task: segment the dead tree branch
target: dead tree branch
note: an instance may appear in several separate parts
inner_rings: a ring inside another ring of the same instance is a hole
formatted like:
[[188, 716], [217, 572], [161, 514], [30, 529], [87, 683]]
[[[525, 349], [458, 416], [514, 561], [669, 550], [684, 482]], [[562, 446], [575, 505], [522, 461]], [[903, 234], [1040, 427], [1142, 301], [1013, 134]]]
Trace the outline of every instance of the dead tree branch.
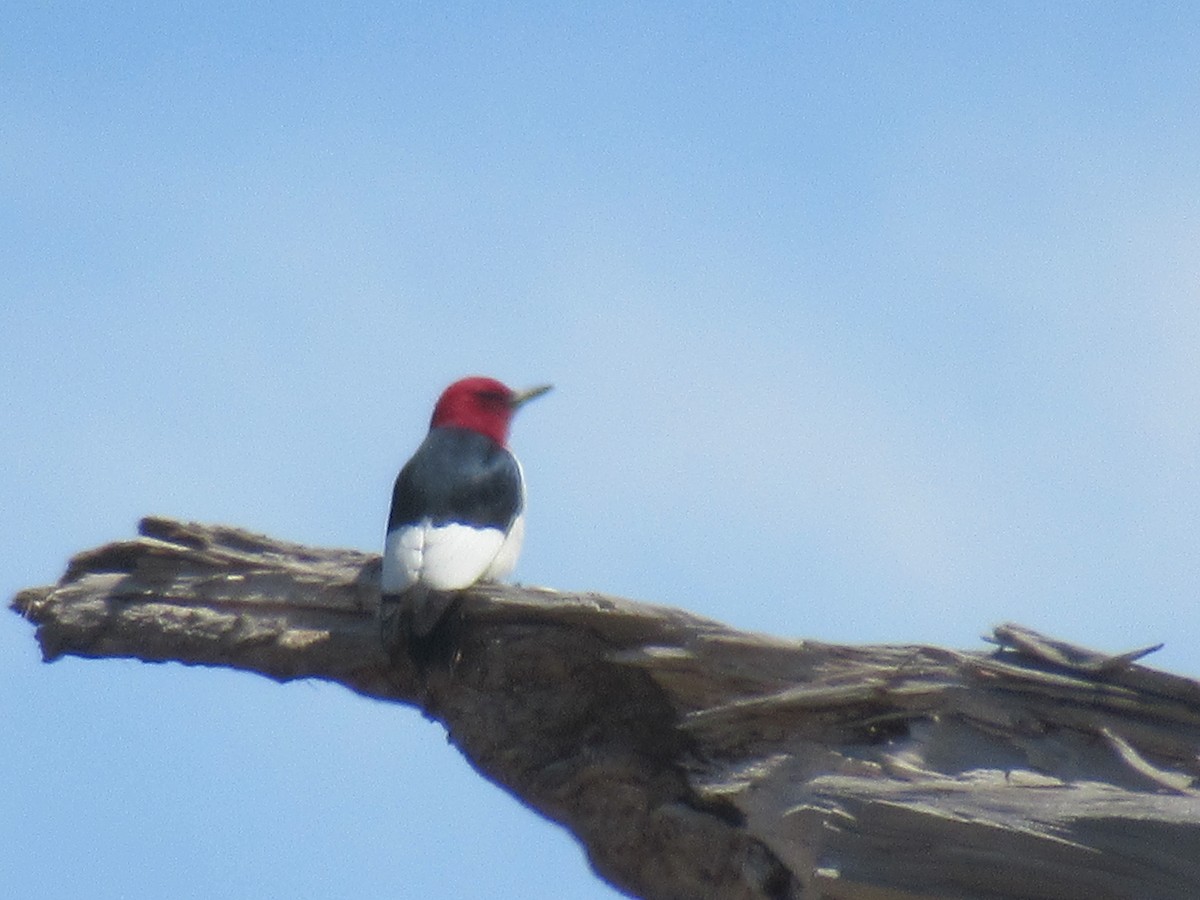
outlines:
[[1180, 900], [1200, 894], [1200, 684], [1135, 664], [1143, 650], [1111, 657], [1047, 639], [1014, 625], [996, 628], [992, 654], [912, 646], [840, 646], [746, 634], [684, 612], [600, 596], [526, 588], [483, 587], [464, 593], [446, 633], [447, 654], [432, 667], [386, 656], [378, 638], [378, 556], [353, 551], [307, 548], [229, 528], [147, 518], [138, 538], [80, 553], [57, 585], [18, 593], [12, 607], [36, 625], [44, 656], [122, 657], [239, 668], [277, 679], [324, 678], [379, 699], [415, 704], [440, 721], [478, 770], [578, 836], [598, 873], [621, 889], [644, 898], [810, 898], [814, 900], [1017, 900]]

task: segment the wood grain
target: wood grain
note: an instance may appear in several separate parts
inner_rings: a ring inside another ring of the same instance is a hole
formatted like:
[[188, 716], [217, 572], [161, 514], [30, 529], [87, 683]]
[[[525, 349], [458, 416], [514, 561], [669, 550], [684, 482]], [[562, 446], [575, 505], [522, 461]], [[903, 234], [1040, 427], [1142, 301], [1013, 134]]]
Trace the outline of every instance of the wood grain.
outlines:
[[1178, 900], [1200, 896], [1200, 684], [1137, 664], [1152, 647], [1115, 655], [1098, 654], [1009, 624], [995, 629], [991, 653], [918, 646], [844, 646], [745, 633], [682, 611], [600, 595], [484, 585], [463, 593], [437, 633], [437, 654], [419, 661], [384, 649], [379, 636], [378, 555], [292, 544], [230, 527], [144, 519], [137, 538], [78, 554], [57, 585], [20, 591], [11, 606], [34, 624], [47, 662], [62, 656], [121, 657], [237, 668], [280, 680], [321, 677], [380, 700], [416, 705], [445, 725], [452, 741], [480, 772], [580, 838], [597, 873], [634, 897], [803, 898], [810, 900], [1083, 900]]

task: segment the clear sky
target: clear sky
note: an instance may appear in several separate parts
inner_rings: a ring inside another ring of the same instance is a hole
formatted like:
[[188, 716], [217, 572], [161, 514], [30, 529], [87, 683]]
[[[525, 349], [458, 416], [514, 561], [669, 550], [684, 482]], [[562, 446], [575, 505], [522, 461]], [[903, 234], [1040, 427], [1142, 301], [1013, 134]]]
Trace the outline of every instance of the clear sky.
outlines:
[[[971, 648], [992, 624], [1012, 620], [1113, 652], [1166, 641], [1154, 664], [1200, 677], [1200, 7], [1189, 3], [622, 4], [45, 4], [17, 1], [0, 14], [0, 594], [55, 580], [72, 552], [131, 535], [141, 514], [225, 522], [312, 544], [379, 548], [394, 474], [422, 437], [434, 397], [455, 376], [482, 372], [521, 386], [552, 380], [558, 389], [520, 414], [513, 439], [530, 481], [529, 533], [518, 579], [680, 606], [750, 630], [844, 642], [922, 642]], [[571, 838], [484, 782], [420, 715], [319, 683], [275, 684], [246, 674], [118, 661], [40, 663], [29, 625], [0, 614], [0, 882], [13, 897], [64, 898], [609, 898]]]

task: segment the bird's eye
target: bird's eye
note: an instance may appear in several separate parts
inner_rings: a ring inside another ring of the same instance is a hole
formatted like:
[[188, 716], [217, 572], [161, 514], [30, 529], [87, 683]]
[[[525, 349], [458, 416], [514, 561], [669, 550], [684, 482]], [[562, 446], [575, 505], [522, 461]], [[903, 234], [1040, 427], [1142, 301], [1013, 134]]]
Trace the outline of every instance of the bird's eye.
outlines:
[[500, 392], [491, 390], [485, 390], [478, 393], [478, 397], [485, 405], [505, 405], [507, 402], [507, 397]]

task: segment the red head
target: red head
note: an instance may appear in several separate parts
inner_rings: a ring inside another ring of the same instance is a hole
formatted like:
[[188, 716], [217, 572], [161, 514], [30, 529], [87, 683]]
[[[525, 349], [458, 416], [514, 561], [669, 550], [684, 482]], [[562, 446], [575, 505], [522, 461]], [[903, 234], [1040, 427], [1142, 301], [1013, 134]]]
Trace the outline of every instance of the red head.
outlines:
[[551, 385], [543, 385], [517, 393], [496, 379], [474, 376], [456, 381], [444, 390], [435, 407], [430, 427], [453, 427], [470, 429], [488, 436], [502, 446], [506, 444], [512, 416], [522, 404], [550, 390]]

